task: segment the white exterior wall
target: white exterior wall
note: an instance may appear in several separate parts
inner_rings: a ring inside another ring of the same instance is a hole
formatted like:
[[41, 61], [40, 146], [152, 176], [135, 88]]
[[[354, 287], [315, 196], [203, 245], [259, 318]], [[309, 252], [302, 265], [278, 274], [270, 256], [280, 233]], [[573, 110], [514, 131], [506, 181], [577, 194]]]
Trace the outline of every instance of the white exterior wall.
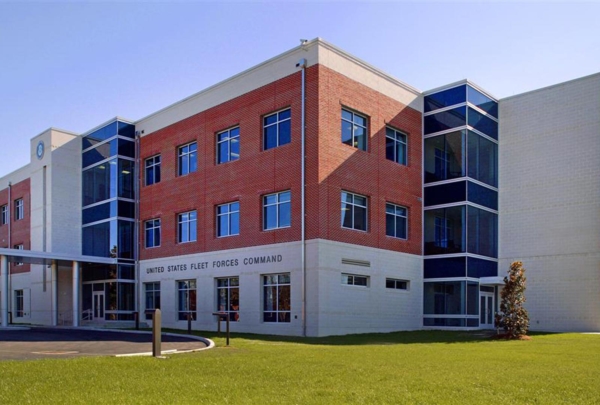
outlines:
[[[183, 329], [187, 328], [187, 321], [177, 321], [177, 281], [195, 279], [197, 283], [197, 320], [193, 322], [193, 329], [216, 330], [216, 318], [211, 314], [217, 310], [216, 278], [238, 276], [240, 285], [240, 322], [231, 322], [231, 331], [238, 332], [284, 335], [302, 335], [302, 272], [300, 266], [300, 242], [293, 242], [272, 245], [142, 261], [140, 281], [142, 306], [139, 310], [144, 311], [145, 289], [143, 283], [160, 281], [162, 322], [163, 326]], [[421, 321], [422, 291], [422, 262], [419, 256], [405, 254], [322, 240], [315, 240], [307, 242], [307, 336], [314, 336], [419, 329]], [[263, 274], [291, 273], [291, 323], [263, 323]], [[368, 288], [341, 285], [341, 272], [369, 275], [371, 283]], [[385, 277], [410, 280], [410, 291], [385, 289]], [[246, 264], [244, 259], [272, 255], [281, 256], [282, 261], [262, 264]], [[340, 264], [343, 257], [371, 261], [371, 268], [351, 266]], [[223, 260], [237, 260], [237, 264], [218, 268], [215, 263]], [[185, 265], [185, 270], [170, 271], [169, 266]], [[192, 269], [192, 263], [205, 263], [204, 268]], [[158, 272], [151, 270], [158, 267], [163, 269]]]
[[555, 331], [600, 331], [600, 189], [597, 183], [600, 171], [600, 73], [500, 101], [499, 169], [500, 241], [500, 275], [504, 276], [511, 262], [515, 260], [523, 261], [528, 282], [526, 307], [530, 315], [531, 329]]

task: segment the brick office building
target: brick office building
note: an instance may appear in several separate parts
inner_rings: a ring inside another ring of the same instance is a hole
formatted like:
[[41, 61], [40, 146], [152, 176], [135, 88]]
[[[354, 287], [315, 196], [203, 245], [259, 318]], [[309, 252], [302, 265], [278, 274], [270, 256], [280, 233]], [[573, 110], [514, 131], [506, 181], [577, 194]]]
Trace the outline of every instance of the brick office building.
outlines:
[[[6, 269], [3, 273], [3, 320], [10, 312], [15, 322], [92, 324], [131, 321], [135, 312], [161, 307], [164, 325], [183, 328], [191, 315], [194, 329], [215, 329], [214, 311], [229, 311], [234, 331], [312, 336], [446, 327], [490, 327], [505, 266], [513, 258], [524, 258], [532, 281], [530, 307], [534, 328], [559, 330], [599, 330], [598, 294], [582, 294], [565, 302], [548, 298], [546, 288], [562, 277], [546, 281], [549, 263], [538, 260], [555, 236], [542, 217], [532, 227], [538, 255], [527, 263], [527, 243], [511, 236], [520, 219], [512, 194], [522, 161], [503, 154], [503, 142], [508, 149], [522, 140], [521, 117], [509, 110], [537, 105], [546, 93], [521, 96], [533, 99], [524, 104], [518, 96], [499, 101], [467, 80], [423, 93], [319, 39], [315, 39], [135, 122], [116, 118], [80, 136], [52, 129], [32, 139], [32, 163], [0, 180], [0, 205], [8, 214], [7, 226], [0, 225], [0, 249]], [[562, 288], [572, 292], [599, 280], [593, 247], [575, 243], [563, 253], [583, 262], [582, 277], [562, 279]], [[598, 74], [549, 91], [571, 91], [582, 80], [598, 87]], [[581, 133], [582, 142], [592, 142], [589, 132], [598, 131], [597, 115]], [[533, 177], [552, 162], [539, 158], [539, 167], [527, 168]], [[24, 212], [22, 223], [12, 217], [21, 198]], [[572, 101], [589, 104], [592, 92]], [[531, 210], [541, 202], [531, 199], [525, 202]], [[549, 104], [544, 112], [551, 115], [558, 105]], [[546, 313], [551, 312], [565, 314], [563, 321]], [[19, 241], [25, 252], [14, 252]], [[73, 214], [73, 201], [82, 202]], [[598, 201], [590, 196], [590, 208]]]

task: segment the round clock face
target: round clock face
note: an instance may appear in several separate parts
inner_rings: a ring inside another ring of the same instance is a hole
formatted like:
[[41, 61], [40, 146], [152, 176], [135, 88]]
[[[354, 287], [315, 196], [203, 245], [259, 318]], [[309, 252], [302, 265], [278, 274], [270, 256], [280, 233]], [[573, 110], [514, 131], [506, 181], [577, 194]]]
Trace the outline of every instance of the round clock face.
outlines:
[[43, 157], [44, 153], [44, 145], [43, 141], [40, 141], [37, 146], [36, 151], [37, 158], [40, 159]]

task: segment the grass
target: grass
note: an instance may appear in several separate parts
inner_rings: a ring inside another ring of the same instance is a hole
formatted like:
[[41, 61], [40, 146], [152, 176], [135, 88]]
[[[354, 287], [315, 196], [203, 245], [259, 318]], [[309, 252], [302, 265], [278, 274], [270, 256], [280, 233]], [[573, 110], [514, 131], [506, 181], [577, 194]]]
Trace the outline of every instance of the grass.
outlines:
[[90, 358], [37, 360], [22, 362], [8, 361], [0, 362], [0, 404], [49, 403], [119, 403], [167, 404], [180, 403], [218, 404], [329, 404], [334, 403], [405, 404], [595, 404], [600, 403], [600, 335], [568, 334], [536, 334], [531, 341], [505, 341], [491, 340], [480, 333], [421, 331], [322, 338], [296, 338], [237, 334], [232, 336], [231, 347], [224, 347], [224, 339], [213, 332], [200, 333], [216, 341], [217, 349], [190, 354], [174, 355], [166, 359], [94, 357]]

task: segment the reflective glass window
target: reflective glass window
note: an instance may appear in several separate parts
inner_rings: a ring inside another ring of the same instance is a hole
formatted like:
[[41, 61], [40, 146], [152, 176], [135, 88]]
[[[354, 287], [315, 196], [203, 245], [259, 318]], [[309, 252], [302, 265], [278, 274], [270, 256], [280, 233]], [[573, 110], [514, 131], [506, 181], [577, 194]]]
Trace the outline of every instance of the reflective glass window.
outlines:
[[122, 159], [118, 159], [118, 197], [132, 199], [134, 199], [134, 177], [135, 163], [136, 162]]
[[390, 203], [386, 203], [386, 235], [402, 239], [407, 239], [407, 229], [408, 225], [407, 216], [408, 212], [407, 208]]
[[291, 142], [291, 108], [268, 115], [263, 118], [263, 149], [266, 150], [287, 144]]
[[498, 123], [490, 118], [486, 116], [471, 108], [468, 108], [468, 125], [489, 136], [497, 140], [498, 138]]
[[110, 138], [117, 135], [117, 121], [109, 124], [104, 127], [97, 130], [83, 137], [83, 149], [85, 149]]
[[236, 160], [238, 160], [240, 155], [240, 128], [236, 127], [219, 133], [217, 135], [217, 163], [220, 164]]
[[134, 139], [135, 135], [135, 126], [132, 124], [127, 123], [119, 121], [118, 122], [118, 135], [119, 135]]
[[196, 320], [197, 298], [196, 284], [196, 280], [186, 280], [177, 282], [178, 290], [178, 320], [187, 320], [189, 315], [194, 320]]
[[[145, 311], [151, 311], [161, 308], [160, 287], [160, 282], [152, 282], [148, 283], [144, 283], [145, 295]], [[146, 320], [152, 320], [152, 314], [146, 313]]]
[[197, 144], [198, 143], [195, 142], [179, 147], [178, 152], [178, 175], [182, 176], [197, 171]]
[[82, 155], [82, 167], [85, 168], [108, 158], [112, 156], [116, 156], [117, 152], [117, 139], [110, 140], [111, 141], [98, 146], [95, 148], [85, 152]]
[[82, 263], [81, 268], [82, 280], [85, 282], [91, 281], [106, 280], [118, 279], [117, 266], [113, 265], [90, 263]]
[[424, 314], [449, 315], [457, 315], [466, 313], [466, 285], [465, 281], [450, 281], [446, 282], [424, 282]]
[[456, 253], [465, 252], [465, 206], [443, 208], [425, 211], [425, 254], [430, 255]]
[[145, 160], [145, 182], [146, 186], [154, 184], [159, 183], [161, 179], [161, 155], [157, 155], [152, 157]]
[[291, 285], [289, 272], [282, 274], [263, 275], [263, 322], [273, 322], [278, 323], [282, 322], [289, 323], [291, 320]]
[[117, 310], [122, 311], [135, 311], [135, 284], [133, 283], [117, 282]]
[[468, 227], [468, 232], [467, 236], [468, 244], [468, 252], [484, 256], [497, 258], [498, 224], [498, 219], [497, 214], [484, 210], [469, 206], [467, 209], [468, 215], [467, 221]]
[[390, 127], [386, 127], [386, 157], [387, 159], [402, 165], [407, 165], [407, 135]]
[[466, 85], [462, 85], [457, 87], [445, 90], [432, 94], [425, 96], [424, 99], [425, 112], [428, 112], [458, 104], [466, 102]]
[[9, 218], [9, 212], [8, 205], [6, 204], [1, 207], [0, 225], [4, 225], [8, 224]]
[[263, 230], [268, 230], [289, 227], [291, 224], [291, 192], [289, 191], [282, 192], [263, 196]]
[[160, 246], [161, 242], [161, 219], [153, 219], [145, 222], [145, 247], [148, 248], [156, 247]]
[[239, 309], [240, 304], [239, 297], [239, 277], [231, 277], [229, 278], [221, 278], [217, 279], [217, 311], [227, 313], [229, 313], [230, 321], [236, 322], [239, 321]]
[[434, 133], [466, 125], [466, 107], [462, 106], [453, 109], [430, 115], [424, 117], [424, 133], [425, 135]]
[[225, 204], [217, 206], [217, 236], [220, 237], [236, 235], [239, 235], [239, 223], [240, 213], [239, 202], [235, 202], [231, 203]]
[[451, 277], [461, 278], [465, 277], [466, 271], [466, 257], [449, 257], [447, 258], [442, 258], [428, 259], [424, 260], [424, 278], [453, 278]]
[[469, 130], [468, 135], [468, 176], [497, 188], [498, 182], [498, 148], [497, 144]]
[[466, 145], [466, 136], [465, 131], [458, 131], [447, 134], [424, 139], [425, 177], [426, 183], [451, 179], [465, 176], [465, 163], [466, 155], [465, 151]]
[[341, 124], [341, 133], [342, 143], [352, 146], [358, 149], [366, 151], [367, 149], [367, 118], [357, 113], [348, 110], [342, 109]]
[[496, 210], [498, 209], [498, 192], [483, 186], [469, 181], [467, 185], [468, 191], [468, 201]]
[[470, 86], [467, 86], [467, 98], [469, 102], [475, 105], [496, 118], [498, 118], [498, 104], [490, 98], [481, 93]]
[[347, 192], [341, 192], [341, 226], [345, 228], [364, 231], [367, 231], [367, 197]]
[[478, 258], [469, 257], [467, 260], [467, 276], [475, 278], [488, 277], [494, 277], [498, 276], [498, 263], [490, 260], [486, 260]]
[[197, 240], [197, 215], [196, 211], [192, 211], [184, 213], [178, 215], [178, 242], [181, 243], [192, 242]]
[[462, 202], [467, 200], [466, 187], [466, 181], [459, 181], [451, 183], [442, 184], [424, 188], [424, 205], [427, 206], [441, 205], [456, 202]]
[[118, 154], [122, 156], [133, 158], [135, 158], [135, 143], [132, 141], [121, 139], [117, 139], [118, 145]]
[[134, 222], [118, 220], [109, 221], [89, 226], [83, 227], [82, 232], [82, 253], [86, 255], [102, 257], [107, 257], [133, 259], [133, 242]]
[[467, 284], [467, 295], [466, 299], [467, 309], [467, 315], [479, 315], [479, 283], [470, 281]]
[[89, 205], [97, 202], [116, 197], [117, 193], [116, 181], [111, 181], [111, 177], [116, 179], [116, 166], [117, 164], [116, 159], [98, 165], [84, 171], [83, 172], [83, 206]]

